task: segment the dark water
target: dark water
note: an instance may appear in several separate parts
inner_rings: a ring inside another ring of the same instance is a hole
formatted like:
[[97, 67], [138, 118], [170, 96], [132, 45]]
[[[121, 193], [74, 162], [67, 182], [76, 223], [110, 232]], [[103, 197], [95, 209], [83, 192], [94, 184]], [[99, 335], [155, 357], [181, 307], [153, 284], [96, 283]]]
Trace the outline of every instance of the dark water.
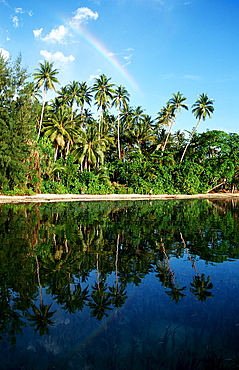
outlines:
[[200, 200], [186, 201], [167, 201], [149, 202], [107, 202], [12, 205], [3, 205], [0, 210], [0, 369], [130, 369], [237, 369], [239, 365], [239, 204], [232, 201], [225, 202]]

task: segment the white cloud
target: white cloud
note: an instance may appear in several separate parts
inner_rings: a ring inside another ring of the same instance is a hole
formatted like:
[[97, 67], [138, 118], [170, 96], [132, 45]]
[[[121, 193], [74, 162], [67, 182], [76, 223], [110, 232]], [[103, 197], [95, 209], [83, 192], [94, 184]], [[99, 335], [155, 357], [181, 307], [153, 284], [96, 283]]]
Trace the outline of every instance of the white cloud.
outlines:
[[197, 75], [184, 75], [183, 78], [195, 81], [199, 81], [202, 80], [201, 76]]
[[57, 62], [61, 64], [66, 64], [70, 62], [73, 62], [75, 59], [73, 55], [68, 56], [64, 56], [64, 54], [63, 53], [59, 51], [55, 53], [48, 52], [47, 50], [41, 50], [40, 53], [45, 59], [50, 61]]
[[14, 28], [18, 28], [19, 26], [19, 20], [17, 16], [12, 16], [12, 20], [13, 26]]
[[97, 70], [92, 76], [91, 74], [88, 80], [88, 82], [90, 82], [98, 78], [99, 78], [102, 73], [101, 69], [97, 69]]
[[42, 38], [42, 41], [53, 43], [61, 43], [61, 44], [65, 43], [65, 38], [67, 35], [69, 31], [64, 25], [60, 25], [58, 28], [54, 29], [51, 30], [51, 31], [46, 37]]
[[[79, 28], [81, 24], [86, 23], [91, 19], [96, 20], [99, 16], [97, 12], [95, 12], [90, 9], [86, 7], [80, 7], [82, 8], [78, 8], [73, 14], [75, 15], [69, 20], [69, 22], [64, 25], [61, 25], [57, 28], [51, 30], [49, 34], [44, 37], [42, 37], [43, 27], [38, 30], [33, 30], [34, 36], [35, 38], [45, 42], [62, 44], [66, 44], [66, 37], [68, 36], [72, 36], [70, 33], [70, 29], [71, 27], [75, 28]], [[20, 13], [20, 8], [16, 8]]]
[[86, 7], [80, 7], [82, 8], [78, 8], [74, 13], [75, 14], [74, 16], [69, 23], [70, 26], [74, 28], [74, 27], [78, 28], [82, 23], [86, 23], [91, 19], [96, 20], [98, 17], [99, 16], [97, 12], [94, 12], [90, 9]]
[[14, 8], [15, 13], [18, 14], [22, 14], [26, 13], [30, 16], [34, 15], [33, 14], [33, 12], [31, 11], [26, 11], [19, 7], [18, 8]]
[[116, 54], [112, 52], [110, 52], [106, 55], [109, 57], [114, 57]]
[[16, 14], [17, 13], [23, 14], [24, 12], [22, 8], [16, 8], [14, 9]]
[[41, 28], [37, 30], [33, 30], [34, 37], [37, 38], [41, 38], [41, 33], [42, 35], [43, 28]]
[[10, 55], [10, 53], [4, 49], [2, 48], [0, 48], [0, 54], [5, 60], [9, 59]]

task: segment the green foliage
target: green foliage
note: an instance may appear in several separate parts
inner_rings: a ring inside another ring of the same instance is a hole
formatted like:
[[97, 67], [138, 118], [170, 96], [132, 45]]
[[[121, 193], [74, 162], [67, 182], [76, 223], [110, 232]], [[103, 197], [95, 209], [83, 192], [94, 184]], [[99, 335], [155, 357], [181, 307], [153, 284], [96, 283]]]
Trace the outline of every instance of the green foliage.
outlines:
[[[160, 110], [156, 120], [146, 114], [141, 106], [135, 107], [129, 106], [129, 94], [122, 85], [116, 86], [109, 78], [102, 74], [90, 88], [83, 82], [73, 81], [59, 90], [54, 100], [46, 103], [46, 93], [48, 89], [55, 89], [57, 70], [53, 69], [53, 64], [48, 62], [39, 65], [32, 77], [38, 83], [28, 82], [28, 73], [21, 65], [20, 57], [13, 63], [0, 57], [0, 192], [7, 194], [30, 194], [34, 192], [53, 193], [81, 193], [96, 194], [125, 193], [156, 194], [171, 193], [193, 194], [214, 191], [236, 191], [239, 186], [239, 135], [214, 130], [199, 134], [195, 132], [200, 121], [212, 116], [214, 109], [212, 100], [205, 93], [199, 96], [192, 108], [192, 112], [198, 120], [197, 125], [189, 135], [188, 141], [182, 132], [170, 133], [177, 114], [188, 109], [185, 98], [182, 93], [173, 94], [166, 105]], [[91, 103], [93, 95], [100, 115], [95, 119], [92, 112], [84, 106]], [[43, 87], [44, 96], [40, 104], [36, 99], [40, 87]], [[113, 106], [117, 110], [117, 117], [109, 111]]]
[[19, 57], [14, 64], [6, 61], [0, 56], [0, 90], [1, 94], [0, 101], [0, 134], [1, 138], [0, 147], [0, 191], [4, 193], [8, 191], [12, 191], [18, 187], [20, 193], [23, 188], [23, 192], [32, 187], [32, 175], [35, 166], [34, 159], [34, 152], [35, 148], [34, 144], [35, 132], [36, 106], [31, 100], [31, 85], [27, 80], [29, 76], [21, 66], [21, 58]]

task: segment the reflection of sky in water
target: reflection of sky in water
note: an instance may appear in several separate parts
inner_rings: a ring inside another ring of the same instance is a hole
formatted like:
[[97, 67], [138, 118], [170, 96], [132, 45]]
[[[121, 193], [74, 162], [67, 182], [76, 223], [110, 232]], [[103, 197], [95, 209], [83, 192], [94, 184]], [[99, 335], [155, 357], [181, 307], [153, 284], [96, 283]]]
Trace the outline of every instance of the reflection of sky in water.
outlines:
[[[204, 302], [195, 299], [194, 295], [190, 291], [190, 284], [195, 273], [186, 255], [182, 258], [173, 258], [169, 260], [170, 266], [175, 275], [175, 281], [180, 283], [180, 287], [186, 286], [185, 297], [176, 304], [165, 294], [166, 290], [152, 273], [146, 276], [139, 286], [131, 285], [126, 286], [128, 298], [124, 306], [116, 310], [108, 311], [109, 316], [104, 318], [99, 322], [94, 318], [90, 318], [90, 310], [87, 306], [80, 312], [70, 315], [53, 303], [52, 309], [57, 311], [54, 317], [55, 326], [50, 329], [50, 335], [45, 335], [41, 337], [28, 328], [24, 330], [24, 336], [17, 340], [16, 352], [12, 352], [13, 358], [23, 358], [19, 361], [26, 361], [32, 363], [34, 369], [52, 368], [53, 364], [58, 368], [84, 369], [86, 367], [98, 369], [104, 368], [131, 369], [146, 369], [145, 361], [149, 361], [151, 368], [156, 369], [159, 363], [162, 369], [176, 368], [178, 362], [182, 361], [182, 366], [187, 366], [191, 363], [198, 368], [202, 368], [206, 362], [215, 361], [229, 366], [238, 349], [239, 329], [238, 295], [239, 273], [239, 261], [210, 265], [201, 260], [196, 261], [197, 271], [201, 274], [210, 275], [213, 286], [213, 298], [209, 298]], [[116, 277], [112, 274], [107, 280], [108, 284], [113, 284]], [[89, 282], [93, 283], [97, 273], [93, 272]], [[51, 300], [44, 295], [43, 301], [49, 304]], [[10, 352], [5, 348], [4, 357], [9, 356]]]
[[[0, 356], [1, 369], [100, 369], [206, 369], [233, 369], [238, 367], [239, 341], [239, 297], [238, 293], [239, 281], [239, 260], [232, 260], [221, 263], [209, 262], [195, 256], [187, 249], [179, 258], [160, 254], [167, 259], [157, 261], [157, 266], [152, 264], [152, 271], [140, 279], [138, 286], [129, 282], [126, 287], [127, 297], [122, 307], [116, 308], [111, 305], [112, 310], [106, 310], [107, 315], [100, 320], [92, 316], [91, 308], [86, 304], [82, 310], [71, 314], [56, 303], [56, 297], [51, 297], [48, 287], [42, 289], [42, 298], [45, 305], [52, 304], [50, 311], [57, 311], [52, 318], [55, 326], [49, 326], [49, 334], [40, 336], [38, 332], [34, 332], [34, 327], [29, 326], [29, 322], [25, 319], [27, 325], [23, 330], [23, 334], [18, 336], [14, 347], [8, 343], [2, 344]], [[82, 289], [89, 287], [89, 294], [92, 286], [103, 277], [97, 270], [91, 270], [88, 280], [80, 285]], [[170, 286], [162, 282], [162, 275], [165, 271], [176, 289], [182, 293], [178, 303], [172, 298]], [[203, 280], [208, 286], [206, 300], [200, 300], [193, 284]], [[106, 291], [109, 291], [109, 287], [116, 286], [115, 272], [105, 276]], [[74, 283], [71, 282], [70, 289], [74, 292]], [[79, 283], [79, 277], [75, 276], [75, 284]], [[39, 306], [39, 296], [35, 305]], [[115, 268], [114, 262], [110, 268]], [[119, 286], [121, 281], [119, 276], [118, 282]]]

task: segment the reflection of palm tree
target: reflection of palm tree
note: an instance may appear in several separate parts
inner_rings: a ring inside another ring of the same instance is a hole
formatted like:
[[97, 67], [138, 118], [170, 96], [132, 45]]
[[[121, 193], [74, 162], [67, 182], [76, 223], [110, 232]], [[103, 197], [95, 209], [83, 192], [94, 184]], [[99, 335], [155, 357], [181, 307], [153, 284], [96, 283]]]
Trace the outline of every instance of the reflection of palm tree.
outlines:
[[123, 282], [120, 286], [119, 284], [118, 267], [119, 255], [120, 235], [119, 233], [117, 236], [116, 250], [115, 269], [115, 275], [116, 277], [115, 286], [111, 287], [109, 287], [109, 289], [112, 299], [112, 304], [116, 307], [122, 307], [122, 306], [127, 298], [127, 296], [125, 290], [126, 284], [124, 283]]
[[51, 308], [52, 304], [48, 305], [44, 305], [42, 302], [39, 309], [34, 305], [32, 305], [32, 307], [34, 314], [29, 314], [29, 321], [33, 322], [32, 323], [31, 326], [35, 326], [35, 331], [39, 331], [40, 335], [49, 334], [49, 331], [48, 326], [54, 326], [54, 321], [50, 320], [56, 311], [49, 312], [50, 308]]
[[158, 268], [160, 281], [164, 284], [165, 288], [169, 288], [170, 290], [165, 292], [170, 298], [171, 302], [173, 300], [177, 303], [186, 295], [181, 292], [185, 291], [186, 287], [180, 288], [178, 283], [174, 280], [176, 280], [175, 275], [169, 264], [169, 258], [166, 252], [164, 244], [161, 239], [160, 247], [165, 257], [165, 264], [163, 267], [161, 266]]
[[88, 296], [89, 291], [87, 287], [83, 289], [82, 290], [80, 282], [76, 286], [75, 284], [74, 290], [72, 293], [68, 285], [66, 288], [66, 296], [64, 293], [64, 298], [61, 302], [66, 304], [63, 307], [64, 310], [65, 308], [68, 312], [73, 313], [77, 310], [81, 311], [82, 310], [84, 306], [84, 302], [89, 300], [89, 294]]
[[197, 274], [197, 275], [193, 277], [193, 283], [189, 284], [193, 287], [189, 289], [195, 296], [197, 300], [205, 301], [207, 297], [213, 297], [213, 294], [210, 292], [208, 292], [208, 289], [212, 289], [213, 285], [210, 281], [210, 277], [209, 275], [205, 281], [205, 275], [198, 272], [195, 261], [194, 261], [189, 253], [186, 243], [181, 232], [180, 231], [180, 236], [189, 259], [191, 262], [193, 267]]
[[50, 333], [48, 327], [49, 325], [53, 326], [54, 324], [52, 320], [49, 319], [54, 315], [55, 311], [49, 312], [50, 309], [52, 304], [48, 305], [44, 305], [43, 303], [42, 296], [42, 288], [40, 280], [40, 267], [37, 255], [36, 257], [36, 268], [39, 291], [40, 302], [39, 309], [35, 306], [37, 305], [32, 305], [33, 313], [33, 314], [28, 313], [29, 319], [32, 323], [31, 326], [35, 326], [35, 331], [39, 331], [41, 336], [42, 335]]
[[95, 282], [95, 284], [92, 288], [92, 292], [91, 296], [92, 300], [88, 304], [91, 309], [91, 316], [95, 316], [98, 320], [101, 320], [104, 316], [108, 316], [108, 315], [105, 310], [111, 310], [112, 308], [110, 307], [112, 303], [111, 297], [110, 293], [106, 291], [107, 287], [108, 286], [105, 286], [103, 282]]
[[125, 290], [125, 285], [127, 284], [121, 284], [116, 286], [110, 287], [109, 286], [110, 295], [112, 299], [112, 301], [111, 303], [117, 308], [122, 307], [128, 297], [127, 298], [127, 293]]
[[182, 287], [184, 288], [179, 288], [179, 283], [174, 282], [174, 284], [172, 286], [170, 291], [166, 291], [166, 293], [170, 298], [171, 301], [175, 301], [177, 304], [180, 300], [180, 299], [184, 297], [186, 295], [182, 293], [182, 292], [186, 290], [186, 286]]
[[213, 296], [212, 292], [209, 292], [208, 290], [213, 288], [213, 284], [210, 281], [210, 276], [207, 277], [207, 279], [205, 279], [205, 275], [203, 274], [196, 276], [193, 277], [193, 282], [189, 284], [193, 287], [189, 289], [195, 296], [197, 300], [205, 301], [208, 297], [213, 297]]

